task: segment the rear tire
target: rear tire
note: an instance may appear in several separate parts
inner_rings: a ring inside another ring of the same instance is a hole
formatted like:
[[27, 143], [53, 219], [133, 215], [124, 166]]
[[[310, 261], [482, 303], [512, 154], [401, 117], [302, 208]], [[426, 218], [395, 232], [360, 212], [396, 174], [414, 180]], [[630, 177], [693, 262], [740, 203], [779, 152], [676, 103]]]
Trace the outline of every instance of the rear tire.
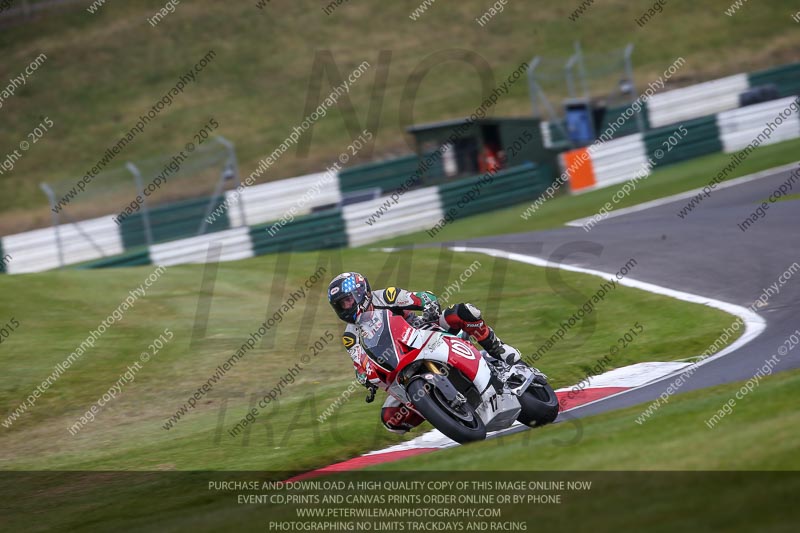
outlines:
[[545, 425], [554, 421], [558, 415], [559, 409], [559, 404], [558, 399], [553, 389], [549, 384], [545, 384], [540, 387], [532, 384], [526, 390], [519, 398], [522, 408], [517, 420], [523, 424], [533, 427], [537, 427]]
[[484, 440], [486, 436], [486, 427], [472, 406], [466, 402], [460, 407], [461, 415], [467, 420], [460, 420], [450, 413], [454, 409], [449, 406], [443, 406], [444, 399], [434, 386], [426, 387], [427, 381], [418, 378], [413, 380], [407, 387], [408, 396], [414, 399], [413, 403], [416, 408], [434, 427], [453, 440], [461, 444], [469, 442]]

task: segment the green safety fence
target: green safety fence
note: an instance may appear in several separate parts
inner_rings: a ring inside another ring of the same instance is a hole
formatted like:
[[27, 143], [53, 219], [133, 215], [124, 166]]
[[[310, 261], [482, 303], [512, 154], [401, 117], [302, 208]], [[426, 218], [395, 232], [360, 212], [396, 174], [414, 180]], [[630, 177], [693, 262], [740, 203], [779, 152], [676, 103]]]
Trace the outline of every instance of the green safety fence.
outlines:
[[[210, 196], [177, 202], [149, 209], [149, 218], [152, 235], [153, 243], [163, 242], [196, 236], [208, 209]], [[123, 244], [126, 251], [147, 244], [142, 212], [140, 211], [122, 220], [121, 229]], [[211, 224], [206, 226], [204, 233], [226, 230], [230, 228], [227, 210]], [[212, 206], [212, 212], [223, 203], [224, 197], [219, 196]]]
[[439, 190], [443, 212], [448, 213], [450, 209], [454, 209], [458, 217], [462, 217], [507, 207], [523, 201], [535, 199], [553, 182], [552, 172], [545, 166], [527, 163], [495, 173], [490, 183], [485, 175], [473, 177], [445, 184], [439, 186]]
[[775, 85], [778, 89], [780, 97], [786, 97], [800, 94], [800, 63], [795, 63], [753, 73], [748, 75], [750, 88], [769, 84]]
[[[626, 111], [631, 107], [630, 104], [616, 107], [607, 108], [601, 121], [595, 125], [595, 130], [598, 137], [604, 134], [610, 127], [613, 131], [611, 139], [615, 139], [640, 132], [638, 120], [635, 113], [631, 112], [629, 117], [624, 116]], [[646, 130], [649, 126], [647, 108], [647, 104], [641, 106], [642, 125]], [[610, 126], [618, 121], [620, 119], [621, 126]]]
[[77, 269], [117, 268], [120, 267], [130, 267], [147, 265], [151, 264], [148, 248], [142, 250], [127, 252], [120, 255], [99, 259], [82, 264], [75, 267]]
[[282, 226], [278, 223], [271, 223], [250, 227], [250, 236], [252, 240], [254, 255], [260, 255], [277, 252], [294, 251], [306, 251], [347, 246], [348, 240], [342, 215], [338, 208], [298, 217]]
[[[344, 169], [339, 172], [340, 189], [343, 193], [372, 188], [379, 187], [384, 194], [400, 187], [412, 177], [419, 167], [420, 160], [416, 153], [388, 160], [365, 164]], [[442, 157], [434, 157], [432, 165], [424, 175], [430, 178], [437, 178], [444, 175]], [[425, 186], [424, 180], [415, 186]]]
[[0, 273], [5, 273], [6, 271], [6, 255], [4, 251], [3, 250], [2, 239], [0, 239]]
[[[711, 115], [648, 131], [645, 135], [646, 154], [655, 162], [655, 167], [664, 166], [722, 151], [723, 147], [715, 114]], [[659, 158], [654, 155], [660, 149], [664, 156]]]

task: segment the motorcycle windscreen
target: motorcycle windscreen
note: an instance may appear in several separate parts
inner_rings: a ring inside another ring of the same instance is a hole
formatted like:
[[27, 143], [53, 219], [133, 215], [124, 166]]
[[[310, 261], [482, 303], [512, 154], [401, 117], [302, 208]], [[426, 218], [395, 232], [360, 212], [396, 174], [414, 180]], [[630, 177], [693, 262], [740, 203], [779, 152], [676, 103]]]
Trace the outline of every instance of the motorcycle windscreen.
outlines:
[[389, 323], [389, 316], [386, 310], [364, 312], [359, 319], [359, 324], [361, 332], [361, 344], [371, 360], [385, 371], [392, 372], [396, 369], [399, 363], [399, 359]]

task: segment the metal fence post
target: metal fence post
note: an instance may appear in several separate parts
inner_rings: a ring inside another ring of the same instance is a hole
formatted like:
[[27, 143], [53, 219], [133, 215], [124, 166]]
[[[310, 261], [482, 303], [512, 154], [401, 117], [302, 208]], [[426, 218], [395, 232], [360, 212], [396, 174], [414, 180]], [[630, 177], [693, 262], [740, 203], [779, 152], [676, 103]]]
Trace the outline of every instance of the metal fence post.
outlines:
[[584, 94], [584, 98], [589, 99], [590, 97], [590, 91], [588, 86], [586, 69], [583, 57], [582, 48], [579, 41], [575, 41], [575, 45], [577, 60], [581, 82]]
[[[234, 144], [223, 136], [218, 136], [214, 138], [228, 150], [228, 161], [225, 163], [227, 168], [223, 170], [223, 177], [227, 179], [227, 169], [229, 168], [232, 173], [232, 177], [236, 179], [237, 188], [242, 186], [241, 179], [239, 174], [238, 163]], [[243, 197], [238, 197], [238, 204], [243, 227], [247, 225], [247, 224], [244, 206], [244, 201]]]
[[[637, 92], [635, 84], [631, 57], [634, 49], [634, 43], [630, 43], [625, 47], [624, 59], [626, 76], [631, 88], [631, 103], [636, 100], [634, 98], [638, 99]], [[644, 133], [646, 129], [642, 115], [640, 111], [636, 111], [636, 120], [638, 129], [640, 133]], [[641, 102], [640, 104], [640, 109], [641, 111]]]
[[64, 266], [63, 248], [60, 233], [58, 214], [57, 210], [55, 208], [56, 205], [54, 192], [50, 186], [46, 183], [40, 183], [40, 187], [46, 195], [50, 204], [52, 216], [52, 220], [56, 241], [57, 253], [60, 267]]
[[531, 59], [531, 63], [527, 70], [530, 97], [532, 106], [532, 113], [534, 117], [539, 116], [538, 112], [537, 99], [538, 95], [536, 91], [536, 84], [534, 72], [541, 60], [540, 56], [536, 56]]
[[565, 80], [567, 85], [568, 97], [571, 98], [575, 98], [574, 79], [573, 81], [572, 69], [574, 65], [577, 60], [577, 55], [572, 55], [568, 60], [564, 67], [565, 76]]
[[142, 198], [142, 217], [146, 242], [148, 246], [152, 246], [153, 240], [150, 223], [149, 212], [146, 197], [143, 190], [142, 179], [141, 173], [136, 165], [131, 162], [126, 162], [126, 168], [131, 172], [134, 177], [138, 193]]

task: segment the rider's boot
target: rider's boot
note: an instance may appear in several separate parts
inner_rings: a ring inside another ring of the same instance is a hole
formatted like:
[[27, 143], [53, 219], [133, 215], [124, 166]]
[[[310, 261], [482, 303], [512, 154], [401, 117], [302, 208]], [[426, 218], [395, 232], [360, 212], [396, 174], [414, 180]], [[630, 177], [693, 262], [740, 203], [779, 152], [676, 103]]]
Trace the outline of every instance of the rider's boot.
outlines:
[[516, 364], [521, 361], [521, 354], [517, 349], [510, 345], [503, 343], [491, 328], [487, 327], [489, 332], [485, 339], [477, 341], [490, 356], [503, 361], [510, 365]]

